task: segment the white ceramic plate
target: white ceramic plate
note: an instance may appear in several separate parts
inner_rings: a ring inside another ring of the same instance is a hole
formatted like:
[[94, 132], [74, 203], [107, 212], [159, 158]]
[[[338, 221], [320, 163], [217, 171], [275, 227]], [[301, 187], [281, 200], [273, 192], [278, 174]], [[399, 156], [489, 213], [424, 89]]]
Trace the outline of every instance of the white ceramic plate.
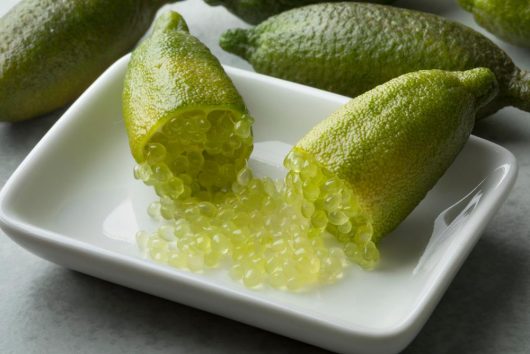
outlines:
[[[377, 270], [368, 273], [351, 266], [342, 282], [309, 293], [295, 294], [269, 290], [253, 291], [233, 282], [224, 270], [195, 274], [156, 264], [141, 257], [134, 243], [134, 234], [140, 228], [152, 229], [153, 225], [146, 214], [146, 207], [154, 197], [151, 190], [132, 178], [133, 161], [130, 155], [121, 115], [121, 90], [128, 57], [124, 57], [108, 70], [64, 115], [28, 156], [6, 184], [0, 195], [0, 225], [13, 240], [37, 255], [66, 267], [149, 293], [196, 307], [336, 351], [371, 353], [395, 353], [404, 348], [420, 330], [490, 219], [507, 195], [514, 182], [517, 168], [513, 155], [501, 147], [473, 136], [455, 163], [426, 198], [397, 230], [381, 243], [381, 262]], [[251, 164], [262, 174], [282, 176], [281, 162], [286, 151], [311, 127], [349, 99], [341, 96], [249, 72], [226, 67], [257, 121], [254, 128], [256, 145]]]

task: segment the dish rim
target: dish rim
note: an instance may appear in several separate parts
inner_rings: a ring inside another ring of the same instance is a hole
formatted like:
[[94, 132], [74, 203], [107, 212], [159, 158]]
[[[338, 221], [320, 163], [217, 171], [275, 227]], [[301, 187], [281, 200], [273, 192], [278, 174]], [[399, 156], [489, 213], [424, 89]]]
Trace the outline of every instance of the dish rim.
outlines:
[[[485, 146], [487, 150], [502, 154], [504, 165], [509, 167], [501, 181], [488, 197], [488, 202], [481, 203], [458, 233], [469, 235], [461, 240], [458, 247], [441, 261], [435, 274], [428, 278], [419, 295], [419, 299], [408, 314], [395, 324], [382, 328], [365, 327], [338, 319], [334, 321], [311, 314], [306, 314], [296, 309], [274, 301], [270, 301], [212, 283], [206, 278], [197, 278], [183, 272], [104, 248], [32, 224], [15, 215], [15, 211], [9, 212], [9, 207], [6, 203], [23, 183], [32, 166], [42, 155], [46, 155], [48, 142], [64, 137], [64, 129], [71, 122], [78, 120], [80, 116], [77, 112], [85, 103], [85, 99], [102, 86], [115, 79], [116, 71], [129, 59], [129, 54], [119, 60], [104, 73], [63, 115], [50, 129], [36, 145], [8, 179], [0, 192], [0, 226], [12, 240], [26, 248], [18, 239], [34, 239], [52, 246], [87, 254], [88, 257], [98, 258], [114, 264], [129, 267], [137, 273], [142, 272], [160, 275], [172, 280], [177, 285], [184, 285], [200, 291], [205, 291], [214, 296], [232, 296], [233, 300], [246, 302], [250, 305], [264, 309], [284, 312], [302, 322], [311, 322], [319, 326], [348, 335], [357, 335], [377, 339], [387, 339], [402, 335], [422, 322], [422, 315], [427, 319], [456, 273], [481, 235], [488, 222], [507, 197], [516, 179], [518, 167], [514, 154], [501, 146], [472, 135], [468, 141]], [[262, 83], [278, 85], [304, 93], [344, 102], [350, 98], [303, 85], [224, 65], [225, 69], [230, 76], [238, 75], [246, 79], [256, 80]]]

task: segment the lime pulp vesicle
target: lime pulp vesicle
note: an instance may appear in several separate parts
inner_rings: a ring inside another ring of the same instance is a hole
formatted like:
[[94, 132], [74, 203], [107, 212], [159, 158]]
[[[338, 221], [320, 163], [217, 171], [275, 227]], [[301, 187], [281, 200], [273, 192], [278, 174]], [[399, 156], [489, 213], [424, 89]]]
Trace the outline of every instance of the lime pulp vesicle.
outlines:
[[350, 259], [368, 270], [379, 260], [379, 254], [371, 238], [371, 223], [361, 208], [348, 183], [332, 174], [320, 165], [312, 155], [296, 147], [289, 153], [284, 162], [288, 172], [283, 181], [254, 177], [245, 157], [252, 148], [251, 117], [244, 115], [238, 118], [229, 111], [214, 110], [210, 112], [190, 111], [170, 120], [153, 136], [145, 147], [145, 162], [135, 167], [135, 177], [154, 188], [160, 199], [149, 206], [148, 214], [163, 224], [153, 233], [142, 231], [137, 234], [137, 241], [142, 251], [155, 261], [178, 268], [199, 272], [225, 265], [229, 267], [231, 277], [250, 288], [259, 288], [265, 285], [284, 290], [297, 291], [309, 289], [317, 285], [333, 283], [342, 278]]

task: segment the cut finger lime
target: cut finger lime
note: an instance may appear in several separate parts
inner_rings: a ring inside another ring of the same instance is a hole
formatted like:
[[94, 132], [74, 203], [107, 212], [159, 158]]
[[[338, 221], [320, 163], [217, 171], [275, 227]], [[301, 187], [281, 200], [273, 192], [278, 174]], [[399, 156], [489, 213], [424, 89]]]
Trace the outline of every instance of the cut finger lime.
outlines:
[[236, 177], [237, 172], [243, 168], [252, 150], [251, 119], [242, 99], [218, 61], [202, 43], [190, 34], [182, 17], [174, 12], [168, 12], [157, 19], [153, 34], [134, 51], [127, 71], [123, 96], [123, 113], [133, 155], [138, 164], [135, 170], [135, 177], [154, 187], [158, 195], [184, 199], [190, 196], [212, 193], [229, 188]]

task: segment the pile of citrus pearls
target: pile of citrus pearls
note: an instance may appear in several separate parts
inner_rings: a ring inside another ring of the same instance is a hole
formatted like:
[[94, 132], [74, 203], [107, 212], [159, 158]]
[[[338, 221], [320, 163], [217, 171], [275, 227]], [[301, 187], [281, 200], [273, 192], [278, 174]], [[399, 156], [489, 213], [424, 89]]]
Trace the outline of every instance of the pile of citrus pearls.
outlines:
[[253, 121], [251, 117], [247, 115], [239, 116], [227, 110], [215, 110], [208, 112], [193, 110], [176, 116], [164, 124], [161, 129], [153, 135], [144, 150], [145, 162], [136, 166], [134, 172], [135, 178], [142, 180], [145, 184], [154, 186], [158, 196], [163, 197], [167, 196], [173, 199], [184, 199], [194, 196], [200, 196], [205, 192], [215, 192], [227, 187], [235, 180], [237, 172], [245, 166], [253, 146], [251, 128]]
[[[288, 172], [284, 181], [274, 181], [269, 178], [255, 178], [245, 163], [239, 169], [241, 162], [231, 163], [230, 157], [221, 149], [228, 141], [217, 138], [218, 144], [214, 146], [210, 141], [210, 130], [199, 129], [203, 123], [197, 118], [194, 127], [185, 127], [207, 139], [199, 144], [187, 137], [186, 143], [190, 145], [178, 150], [174, 149], [165, 126], [145, 148], [146, 163], [136, 167], [135, 176], [154, 187], [161, 199], [149, 205], [148, 214], [163, 223], [154, 233], [142, 231], [137, 234], [137, 241], [141, 250], [153, 260], [178, 268], [199, 272], [224, 265], [230, 267], [230, 276], [250, 288], [259, 288], [266, 285], [285, 290], [298, 291], [309, 289], [319, 284], [331, 284], [342, 278], [349, 259], [366, 268], [372, 268], [378, 260], [379, 254], [371, 239], [371, 227], [347, 183], [326, 171], [311, 155], [295, 149], [289, 153], [284, 162]], [[231, 126], [227, 123], [225, 137], [240, 138], [242, 146], [231, 157], [234, 161], [246, 160], [245, 152], [252, 149], [246, 131], [238, 136], [236, 123], [230, 118]], [[187, 157], [184, 170], [174, 165], [176, 161], [184, 161], [183, 157]], [[233, 174], [233, 179], [228, 187], [218, 181], [228, 182]]]
[[327, 231], [343, 244], [345, 252], [349, 259], [367, 269], [372, 269], [379, 260], [379, 253], [374, 243], [371, 239], [373, 233], [371, 222], [363, 212], [356, 197], [353, 192], [351, 186], [344, 180], [332, 174], [326, 169], [310, 154], [296, 148], [289, 153], [284, 162], [285, 166], [289, 171], [285, 179], [287, 202], [301, 202], [300, 206], [303, 216], [310, 219], [314, 228], [312, 232], [321, 234]]

